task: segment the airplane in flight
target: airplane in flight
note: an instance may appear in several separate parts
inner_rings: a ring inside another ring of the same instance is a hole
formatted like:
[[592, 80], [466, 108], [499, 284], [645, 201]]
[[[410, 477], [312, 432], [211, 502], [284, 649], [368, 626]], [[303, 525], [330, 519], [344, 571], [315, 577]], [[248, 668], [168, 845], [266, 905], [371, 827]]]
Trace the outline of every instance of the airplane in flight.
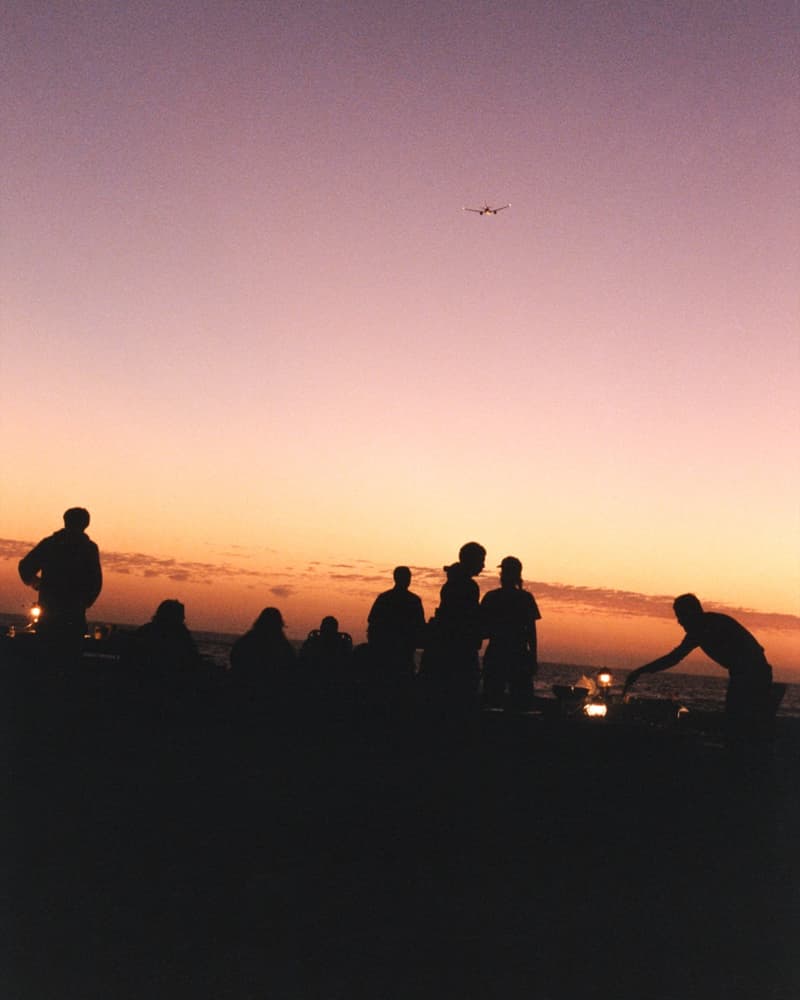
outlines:
[[487, 204], [480, 208], [474, 208], [464, 207], [464, 211], [476, 212], [482, 216], [491, 215], [495, 215], [499, 212], [509, 207], [511, 203], [496, 207], [492, 207]]

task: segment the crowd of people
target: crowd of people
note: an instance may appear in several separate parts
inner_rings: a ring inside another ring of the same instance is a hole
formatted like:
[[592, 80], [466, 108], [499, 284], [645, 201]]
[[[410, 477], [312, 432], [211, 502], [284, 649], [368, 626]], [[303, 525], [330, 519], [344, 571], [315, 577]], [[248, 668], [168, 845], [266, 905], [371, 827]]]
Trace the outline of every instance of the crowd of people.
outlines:
[[[457, 713], [477, 705], [480, 691], [487, 706], [525, 710], [531, 706], [537, 665], [537, 623], [541, 616], [534, 596], [523, 585], [521, 560], [511, 555], [501, 560], [499, 586], [481, 597], [476, 578], [485, 568], [486, 549], [472, 540], [461, 547], [457, 561], [442, 568], [445, 576], [435, 613], [426, 621], [421, 599], [411, 591], [412, 573], [406, 565], [395, 568], [392, 587], [377, 595], [367, 617], [367, 643], [355, 647], [334, 616], [326, 616], [297, 652], [285, 634], [285, 624], [279, 608], [266, 607], [249, 630], [232, 645], [228, 674], [231, 686], [248, 696], [279, 701], [303, 691], [314, 691], [318, 698], [332, 697], [346, 685], [367, 680], [388, 698], [406, 697], [411, 688], [423, 693], [427, 702]], [[629, 673], [625, 686], [626, 695], [641, 675], [669, 669], [698, 647], [729, 673], [726, 710], [730, 731], [742, 739], [762, 735], [772, 712], [772, 671], [761, 645], [742, 625], [726, 614], [705, 611], [693, 593], [676, 598], [673, 611], [686, 636], [671, 652]], [[98, 546], [85, 534], [91, 518], [85, 508], [71, 508], [64, 513], [64, 528], [42, 540], [18, 563], [21, 580], [38, 591], [42, 615], [38, 629], [43, 639], [62, 648], [81, 641], [86, 631], [86, 612], [102, 591], [102, 574]], [[160, 603], [151, 621], [137, 629], [129, 651], [145, 675], [178, 692], [203, 662], [186, 623], [183, 603], [171, 598]]]

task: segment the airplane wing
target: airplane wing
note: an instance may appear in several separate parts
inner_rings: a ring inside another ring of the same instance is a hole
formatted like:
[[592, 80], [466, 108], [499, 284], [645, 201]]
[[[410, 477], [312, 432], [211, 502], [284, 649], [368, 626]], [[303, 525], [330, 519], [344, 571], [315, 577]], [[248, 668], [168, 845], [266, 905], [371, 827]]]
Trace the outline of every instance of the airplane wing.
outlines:
[[482, 210], [473, 208], [464, 207], [464, 209], [462, 210], [468, 211], [475, 212], [479, 214], [483, 211]]
[[498, 212], [509, 207], [510, 207], [510, 203], [507, 204], [502, 206], [500, 206], [493, 211]]

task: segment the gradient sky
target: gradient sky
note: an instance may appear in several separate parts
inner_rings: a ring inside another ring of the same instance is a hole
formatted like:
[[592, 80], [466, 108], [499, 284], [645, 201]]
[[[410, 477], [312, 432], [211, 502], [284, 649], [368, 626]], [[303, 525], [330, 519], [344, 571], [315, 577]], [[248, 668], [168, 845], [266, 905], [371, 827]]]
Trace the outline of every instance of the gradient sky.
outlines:
[[[359, 637], [370, 602], [397, 563], [408, 563], [431, 614], [443, 566], [473, 537], [490, 551], [481, 589], [495, 585], [499, 558], [516, 553], [540, 602], [542, 656], [634, 664], [679, 641], [668, 599], [688, 589], [751, 624], [778, 668], [800, 668], [800, 199], [800, 13], [796, 2], [569, 2], [483, 3], [39, 2], [20, 0], [5, 7], [2, 29], [2, 236], [0, 248], [3, 377], [0, 605], [13, 611], [30, 602], [15, 567], [26, 546], [58, 527], [66, 506], [87, 505], [108, 573], [97, 616], [142, 621], [163, 597], [180, 596], [195, 627], [242, 630], [263, 606], [277, 603], [297, 636], [330, 611]], [[461, 211], [487, 201], [512, 206], [493, 219]]]

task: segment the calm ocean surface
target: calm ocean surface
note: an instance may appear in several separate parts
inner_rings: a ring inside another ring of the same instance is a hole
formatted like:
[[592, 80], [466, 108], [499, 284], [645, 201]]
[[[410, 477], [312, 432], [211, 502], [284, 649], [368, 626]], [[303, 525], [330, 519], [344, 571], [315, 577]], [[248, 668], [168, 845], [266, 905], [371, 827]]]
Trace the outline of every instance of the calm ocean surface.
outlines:
[[[672, 670], [644, 677], [636, 684], [635, 693], [637, 698], [670, 699], [680, 702], [690, 710], [703, 711], [722, 711], [724, 704], [727, 676], [721, 668], [717, 676], [691, 675]], [[535, 684], [537, 695], [549, 696], [554, 685], [577, 685], [582, 675], [593, 677], [598, 668], [546, 663], [541, 665]], [[230, 648], [235, 637], [228, 635], [198, 632], [194, 634], [201, 652], [222, 667], [227, 667]], [[787, 684], [786, 693], [778, 712], [779, 716], [800, 718], [800, 684]], [[612, 671], [612, 694], [619, 694], [627, 671]], [[300, 641], [294, 642], [299, 647]]]

